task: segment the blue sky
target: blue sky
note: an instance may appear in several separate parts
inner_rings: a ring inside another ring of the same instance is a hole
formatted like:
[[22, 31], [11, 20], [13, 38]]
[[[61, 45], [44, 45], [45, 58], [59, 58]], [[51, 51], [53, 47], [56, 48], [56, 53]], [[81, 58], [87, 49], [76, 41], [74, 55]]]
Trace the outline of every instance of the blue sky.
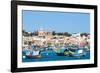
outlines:
[[76, 33], [81, 32], [85, 32], [89, 33], [90, 31], [90, 14], [88, 13], [83, 13], [67, 12], [56, 12], [40, 11], [33, 11], [35, 10], [31, 11], [23, 10], [22, 13], [23, 20], [22, 18], [23, 25], [23, 29], [28, 32], [33, 32], [39, 29], [40, 28], [42, 28], [49, 31], [50, 29], [50, 31], [63, 32]]

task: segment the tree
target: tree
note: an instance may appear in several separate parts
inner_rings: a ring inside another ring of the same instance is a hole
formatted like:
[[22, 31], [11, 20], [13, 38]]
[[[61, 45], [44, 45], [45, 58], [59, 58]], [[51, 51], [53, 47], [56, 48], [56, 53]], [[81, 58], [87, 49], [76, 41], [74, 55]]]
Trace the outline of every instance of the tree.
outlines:
[[82, 33], [80, 34], [82, 38], [83, 35], [84, 36], [88, 36], [88, 33]]
[[56, 32], [54, 31], [51, 32], [53, 33], [51, 34], [56, 35]]
[[22, 30], [23, 37], [24, 36], [28, 36], [29, 35], [28, 32], [27, 32], [24, 30]]
[[57, 33], [57, 35], [64, 35], [62, 34], [64, 33], [61, 32]]
[[36, 37], [38, 35], [38, 31], [35, 31], [34, 34]]
[[67, 32], [65, 32], [64, 35], [67, 36], [71, 36], [71, 34]]
[[55, 35], [60, 35], [67, 36], [71, 36], [71, 34], [67, 32], [57, 32], [53, 31], [52, 34]]

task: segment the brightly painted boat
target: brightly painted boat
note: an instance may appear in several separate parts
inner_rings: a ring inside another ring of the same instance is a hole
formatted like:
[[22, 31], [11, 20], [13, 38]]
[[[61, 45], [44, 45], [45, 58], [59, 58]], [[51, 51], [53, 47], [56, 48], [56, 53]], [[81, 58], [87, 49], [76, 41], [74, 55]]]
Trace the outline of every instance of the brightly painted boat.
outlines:
[[41, 58], [41, 54], [40, 56], [41, 51], [39, 50], [37, 46], [31, 46], [31, 49], [27, 48], [27, 50], [25, 52], [25, 56], [28, 58]]
[[64, 47], [56, 47], [58, 48], [54, 48], [55, 53], [59, 56], [64, 56], [68, 54], [68, 52], [66, 48]]
[[69, 46], [71, 47], [66, 47], [68, 48], [64, 47], [54, 49], [55, 53], [59, 56], [82, 56], [86, 54], [86, 50], [85, 52], [84, 48], [80, 48], [73, 46]]

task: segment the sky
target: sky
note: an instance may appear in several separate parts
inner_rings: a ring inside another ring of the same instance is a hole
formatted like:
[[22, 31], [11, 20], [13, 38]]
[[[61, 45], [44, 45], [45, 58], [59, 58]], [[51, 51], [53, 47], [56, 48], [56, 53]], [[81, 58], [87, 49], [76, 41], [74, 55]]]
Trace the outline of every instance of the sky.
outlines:
[[49, 31], [63, 32], [76, 33], [80, 33], [78, 32], [83, 33], [85, 32], [88, 33], [90, 32], [90, 14], [88, 13], [68, 12], [62, 12], [46, 11], [37, 11], [33, 10], [31, 11], [27, 10], [23, 10], [22, 13], [22, 18], [23, 30], [27, 31], [28, 32], [33, 32], [39, 29], [43, 29]]

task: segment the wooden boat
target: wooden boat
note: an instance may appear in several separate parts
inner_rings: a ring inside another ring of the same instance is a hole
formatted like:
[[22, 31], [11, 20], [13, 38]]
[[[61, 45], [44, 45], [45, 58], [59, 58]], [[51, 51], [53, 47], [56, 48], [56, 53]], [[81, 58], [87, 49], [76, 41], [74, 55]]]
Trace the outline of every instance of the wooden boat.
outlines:
[[30, 51], [30, 49], [26, 51], [26, 57], [29, 58], [41, 58], [40, 52], [41, 53], [38, 47], [34, 46], [34, 49], [33, 47]]

